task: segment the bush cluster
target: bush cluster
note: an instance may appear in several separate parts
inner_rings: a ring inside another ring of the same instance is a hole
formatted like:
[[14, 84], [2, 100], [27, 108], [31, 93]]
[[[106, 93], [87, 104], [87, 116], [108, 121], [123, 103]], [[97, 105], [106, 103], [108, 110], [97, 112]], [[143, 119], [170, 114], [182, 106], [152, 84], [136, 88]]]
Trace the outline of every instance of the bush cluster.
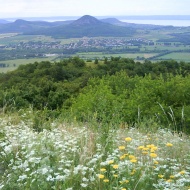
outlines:
[[172, 61], [164, 61], [153, 63], [146, 60], [142, 63], [127, 58], [113, 57], [109, 60], [106, 57], [103, 62], [93, 63], [85, 63], [85, 61], [76, 57], [52, 63], [48, 62], [36, 62], [32, 64], [24, 65], [20, 66], [17, 70], [0, 75], [0, 106], [4, 111], [9, 110], [18, 110], [23, 108], [27, 108], [31, 106], [36, 110], [47, 110], [57, 113], [48, 115], [69, 114], [79, 120], [86, 121], [89, 119], [94, 119], [99, 122], [123, 122], [130, 123], [139, 121], [145, 118], [154, 118], [158, 121], [179, 129], [184, 128], [189, 128], [190, 103], [188, 97], [190, 93], [189, 77], [190, 67], [188, 63]]

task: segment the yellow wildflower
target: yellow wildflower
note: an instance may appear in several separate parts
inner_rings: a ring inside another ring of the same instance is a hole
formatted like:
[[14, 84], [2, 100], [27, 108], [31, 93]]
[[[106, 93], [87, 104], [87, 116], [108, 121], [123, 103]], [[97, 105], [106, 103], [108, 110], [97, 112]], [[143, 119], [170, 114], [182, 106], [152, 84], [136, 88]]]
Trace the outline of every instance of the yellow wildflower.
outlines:
[[98, 177], [100, 178], [98, 179], [103, 179], [105, 176], [101, 174], [100, 173]]
[[141, 150], [146, 151], [150, 149], [147, 147], [145, 147]]
[[137, 162], [137, 159], [131, 159], [130, 162], [135, 163]]
[[105, 168], [101, 168], [100, 170], [101, 172], [105, 172], [107, 170]]
[[167, 143], [166, 146], [171, 147], [174, 145], [170, 143]]
[[109, 179], [104, 179], [103, 182], [107, 183], [108, 181], [109, 183]]
[[136, 171], [134, 168], [130, 175], [134, 175]]
[[128, 183], [129, 183], [129, 180], [123, 180], [125, 181], [120, 181], [121, 184]]
[[181, 171], [178, 173], [182, 175], [185, 174], [185, 171], [183, 170], [184, 171]]
[[108, 164], [113, 164], [114, 162], [114, 160], [110, 160], [109, 159]]
[[150, 153], [150, 157], [155, 158], [157, 157], [157, 154], [153, 153]]
[[141, 149], [146, 148], [144, 146], [140, 146], [136, 149], [143, 150]]
[[125, 157], [125, 155], [121, 155], [123, 156], [120, 156], [120, 160], [124, 159]]
[[118, 169], [119, 166], [117, 165], [113, 165], [114, 170], [115, 169]]
[[116, 178], [119, 176], [116, 174], [112, 175]]
[[158, 175], [159, 178], [163, 178], [165, 176], [163, 175]]
[[137, 158], [133, 155], [129, 155], [129, 159], [135, 159]]
[[125, 146], [119, 146], [119, 150], [125, 150]]
[[159, 162], [155, 160], [154, 163], [155, 164], [157, 165]]
[[156, 146], [153, 144], [148, 145], [146, 147], [148, 148], [152, 148]]
[[172, 175], [171, 174], [170, 179], [174, 179], [175, 177], [176, 176]]
[[132, 138], [128, 137], [127, 138], [126, 136], [125, 141], [128, 142], [132, 141]]
[[159, 148], [155, 146], [153, 147], [151, 147], [151, 151], [155, 151]]

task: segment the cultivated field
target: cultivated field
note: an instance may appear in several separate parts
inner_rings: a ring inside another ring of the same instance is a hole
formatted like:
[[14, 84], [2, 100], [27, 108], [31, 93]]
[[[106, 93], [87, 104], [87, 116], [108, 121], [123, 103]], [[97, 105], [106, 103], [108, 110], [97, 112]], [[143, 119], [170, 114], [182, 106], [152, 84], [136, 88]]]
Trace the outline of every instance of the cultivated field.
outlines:
[[[173, 59], [179, 61], [190, 62], [190, 42], [188, 42], [189, 27], [185, 27], [174, 28], [151, 30], [137, 30], [134, 36], [128, 37], [97, 37], [91, 38], [85, 37], [81, 38], [61, 39], [55, 39], [49, 36], [37, 35], [31, 35], [5, 34], [0, 34], [0, 64], [5, 64], [5, 67], [1, 65], [0, 72], [4, 72], [15, 69], [21, 64], [25, 64], [37, 61], [48, 60], [53, 61], [74, 56], [78, 56], [86, 60], [104, 59], [106, 57], [124, 57], [131, 58], [137, 61], [143, 62], [143, 60], [148, 59], [154, 62], [155, 61]], [[56, 54], [56, 56], [44, 58], [46, 54]], [[188, 38], [184, 42], [183, 38]]]

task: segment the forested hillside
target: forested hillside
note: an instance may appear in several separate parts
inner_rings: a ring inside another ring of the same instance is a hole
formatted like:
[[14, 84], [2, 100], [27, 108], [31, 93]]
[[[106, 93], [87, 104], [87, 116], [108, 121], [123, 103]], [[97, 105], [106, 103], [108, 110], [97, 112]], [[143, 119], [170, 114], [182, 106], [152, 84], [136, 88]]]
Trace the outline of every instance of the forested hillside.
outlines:
[[74, 57], [72, 58], [53, 63], [47, 62], [36, 62], [32, 64], [24, 65], [20, 66], [17, 70], [0, 75], [0, 106], [4, 112], [12, 110], [26, 109], [31, 106], [36, 110], [49, 110], [49, 118], [53, 113], [60, 114], [68, 114], [80, 121], [86, 121], [93, 119], [100, 122], [134, 123], [146, 118], [152, 118], [167, 125], [169, 123], [178, 128], [189, 128], [190, 120], [190, 102], [189, 98], [190, 92], [190, 67], [189, 63], [178, 62], [174, 61], [164, 61], [153, 63], [147, 60], [143, 63], [135, 62], [131, 59], [125, 58], [113, 57], [109, 61], [106, 57], [104, 62], [99, 63], [95, 62], [87, 65], [84, 60]]

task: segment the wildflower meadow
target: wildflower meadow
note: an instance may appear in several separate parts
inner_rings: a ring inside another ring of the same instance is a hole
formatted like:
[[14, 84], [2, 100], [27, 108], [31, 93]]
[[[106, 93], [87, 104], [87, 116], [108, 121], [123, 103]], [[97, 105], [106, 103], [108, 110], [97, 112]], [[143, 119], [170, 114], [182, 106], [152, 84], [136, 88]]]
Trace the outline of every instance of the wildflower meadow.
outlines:
[[105, 132], [101, 128], [94, 129], [86, 123], [81, 124], [62, 122], [51, 122], [51, 130], [44, 129], [40, 132], [34, 131], [30, 122], [24, 121], [13, 122], [10, 118], [5, 118], [0, 120], [0, 189], [5, 190], [51, 190], [81, 190], [85, 189], [90, 190], [183, 190], [190, 190], [190, 140], [189, 136], [182, 133], [178, 133], [167, 129], [158, 128], [156, 131], [148, 132], [132, 127], [115, 129], [111, 128]]

